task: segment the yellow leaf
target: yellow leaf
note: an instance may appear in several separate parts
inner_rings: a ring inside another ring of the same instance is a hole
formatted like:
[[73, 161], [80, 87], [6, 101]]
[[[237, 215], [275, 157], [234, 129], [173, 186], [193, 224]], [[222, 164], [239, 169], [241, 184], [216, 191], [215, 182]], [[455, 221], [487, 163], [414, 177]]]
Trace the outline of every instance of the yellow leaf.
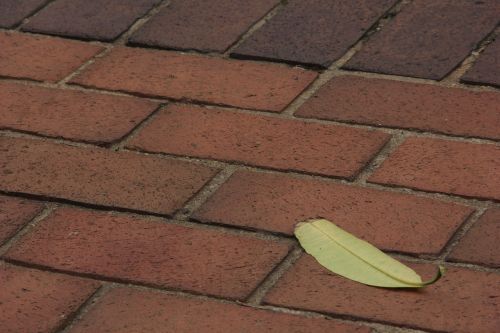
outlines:
[[372, 286], [394, 288], [419, 288], [435, 282], [444, 274], [444, 267], [440, 266], [436, 275], [432, 280], [424, 282], [416, 272], [407, 266], [387, 255], [369, 243], [358, 238], [338, 227], [329, 221], [322, 218], [299, 223], [295, 229], [295, 234], [304, 250], [310, 254], [323, 266], [333, 272], [355, 281]]

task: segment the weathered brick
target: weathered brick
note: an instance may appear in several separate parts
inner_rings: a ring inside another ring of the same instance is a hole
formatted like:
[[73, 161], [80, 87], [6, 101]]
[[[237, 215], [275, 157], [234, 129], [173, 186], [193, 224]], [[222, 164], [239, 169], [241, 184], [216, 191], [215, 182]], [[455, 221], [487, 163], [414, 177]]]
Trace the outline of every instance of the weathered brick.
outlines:
[[128, 133], [158, 107], [158, 104], [140, 99], [68, 90], [52, 89], [4, 82], [0, 82], [0, 128], [11, 129], [54, 137], [61, 137], [73, 140], [80, 140], [98, 143], [107, 143], [118, 140]]
[[352, 177], [377, 153], [389, 138], [388, 134], [333, 125], [325, 125], [231, 111], [187, 106], [172, 106], [164, 110], [136, 136], [130, 142], [131, 147], [153, 152], [160, 152], [238, 162], [277, 169], [305, 171], [320, 174], [347, 177]]
[[121, 333], [144, 332], [180, 332], [187, 333], [210, 332], [278, 332], [301, 333], [318, 333], [329, 332], [344, 333], [351, 332], [366, 333], [371, 332], [369, 328], [321, 318], [310, 318], [252, 308], [245, 306], [204, 299], [182, 297], [156, 292], [126, 288], [116, 288], [107, 293], [70, 331], [70, 333], [92, 333], [96, 332]]
[[500, 244], [500, 208], [494, 208], [488, 210], [471, 228], [459, 242], [450, 255], [451, 260], [456, 261], [468, 262], [487, 265], [496, 267], [500, 267], [500, 249], [497, 244]]
[[466, 82], [482, 84], [487, 84], [491, 85], [500, 86], [500, 37], [490, 44], [480, 56], [473, 66], [461, 79], [462, 81]]
[[[420, 290], [387, 289], [370, 287], [333, 274], [321, 266], [310, 256], [303, 256], [284, 276], [265, 298], [265, 303], [340, 315], [353, 316], [378, 321], [442, 332], [467, 333], [489, 333], [497, 331], [500, 324], [500, 278], [499, 274], [449, 267], [445, 276], [435, 284]], [[428, 279], [437, 268], [427, 265], [410, 264]]]
[[496, 199], [500, 199], [500, 147], [493, 144], [481, 144], [435, 139], [413, 137], [407, 139], [401, 146], [386, 159], [382, 165], [368, 180], [372, 182], [415, 188], [427, 191], [441, 192], [473, 197]]
[[466, 57], [470, 54], [486, 35], [496, 27], [500, 13], [500, 3], [496, 0], [473, 1], [465, 0], [444, 0], [438, 1], [416, 0], [404, 7], [401, 12], [368, 40], [363, 47], [344, 67], [357, 70], [426, 78], [433, 79], [441, 79], [452, 70]]
[[258, 20], [274, 7], [279, 2], [275, 0], [256, 0], [252, 1], [240, 0], [216, 0], [208, 1], [186, 0], [175, 0], [153, 17], [131, 37], [130, 41], [135, 44], [175, 49], [194, 49], [207, 52], [211, 51], [222, 52], [234, 43]]
[[318, 74], [297, 68], [289, 68], [279, 65], [230, 60], [170, 52], [128, 48], [115, 48], [109, 55], [98, 60], [81, 74], [75, 77], [71, 82], [86, 86], [97, 87], [106, 89], [131, 92], [144, 95], [193, 100], [217, 104], [221, 104], [253, 109], [263, 109], [273, 111], [280, 111], [308, 86]]
[[0, 3], [0, 27], [6, 28], [10, 28], [15, 26], [19, 24], [26, 17], [32, 14], [47, 2], [47, 0], [25, 0], [21, 1], [17, 0], [2, 0]]
[[402, 252], [437, 254], [443, 247], [473, 209], [464, 206], [421, 197], [354, 186], [344, 185], [312, 179], [306, 179], [283, 175], [241, 171], [236, 173], [195, 213], [194, 218], [201, 221], [235, 225], [241, 227], [264, 230], [292, 235], [296, 223], [310, 218], [322, 216], [329, 219], [350, 232], [384, 249]]
[[4, 191], [24, 193], [41, 196], [75, 201], [94, 205], [124, 208], [161, 214], [170, 214], [177, 210], [215, 174], [216, 170], [204, 166], [173, 160], [141, 155], [125, 152], [115, 152], [98, 148], [83, 148], [27, 139], [2, 137], [0, 141], [0, 151], [2, 158], [0, 165], [0, 174], [3, 174], [0, 189]]
[[22, 27], [22, 30], [27, 31], [74, 37], [86, 39], [94, 39], [108, 41], [114, 40], [125, 31], [138, 19], [146, 14], [154, 6], [161, 0], [58, 0], [51, 3]]
[[353, 76], [341, 76], [333, 79], [323, 87], [296, 112], [296, 116], [311, 118], [316, 118], [382, 126], [414, 129], [458, 135], [500, 139], [500, 94], [495, 92], [475, 91], [390, 80], [365, 78]]
[[289, 243], [264, 240], [252, 237], [225, 233], [220, 231], [169, 224], [164, 221], [67, 208], [61, 208], [37, 225], [33, 231], [22, 238], [3, 256], [7, 258], [62, 270], [102, 276], [109, 278], [175, 289], [180, 289], [233, 298], [245, 298], [284, 257], [290, 247]]
[[18, 78], [26, 78], [41, 81], [58, 81], [66, 77], [91, 58], [104, 49], [100, 46], [94, 45], [86, 43], [49, 37], [42, 37], [13, 32], [0, 32], [0, 76]]
[[76, 312], [81, 304], [92, 295], [99, 286], [99, 283], [78, 278], [8, 265], [0, 262], [0, 320], [2, 333], [19, 333], [26, 332], [49, 333], [57, 331], [67, 321], [69, 316]]
[[326, 67], [343, 55], [395, 2], [394, 0], [353, 0], [349, 1], [329, 0], [303, 0], [289, 2], [261, 28], [254, 33], [247, 39], [234, 51], [233, 56], [246, 58], [271, 59], [277, 61], [285, 61], [295, 63], [318, 65]]
[[4, 196], [0, 196], [0, 246], [7, 240], [13, 236], [20, 228], [26, 224], [42, 211], [43, 207], [43, 204], [18, 198]]

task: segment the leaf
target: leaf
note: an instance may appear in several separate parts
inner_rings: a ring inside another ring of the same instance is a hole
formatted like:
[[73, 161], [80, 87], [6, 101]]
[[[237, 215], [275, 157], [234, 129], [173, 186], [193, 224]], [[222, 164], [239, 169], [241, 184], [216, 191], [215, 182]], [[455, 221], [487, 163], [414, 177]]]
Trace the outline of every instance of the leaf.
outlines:
[[407, 266], [387, 255], [369, 243], [358, 238], [338, 227], [330, 221], [323, 219], [316, 219], [296, 224], [295, 235], [306, 252], [310, 254], [322, 265], [333, 272], [355, 281], [372, 286], [392, 288], [419, 288], [436, 282], [444, 273], [444, 267], [440, 266], [436, 275], [432, 280], [424, 282], [416, 272]]

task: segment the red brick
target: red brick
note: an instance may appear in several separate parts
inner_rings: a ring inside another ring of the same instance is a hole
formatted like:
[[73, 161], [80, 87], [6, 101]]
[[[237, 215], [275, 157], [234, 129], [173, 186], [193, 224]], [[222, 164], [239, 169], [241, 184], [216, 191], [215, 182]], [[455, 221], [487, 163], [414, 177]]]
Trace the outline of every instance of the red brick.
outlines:
[[0, 69], [0, 76], [18, 78], [31, 79], [39, 81], [58, 81], [66, 77], [98, 53], [102, 51], [102, 47], [86, 43], [49, 37], [42, 37], [12, 32], [0, 32]]
[[312, 179], [306, 179], [282, 175], [242, 171], [236, 173], [195, 213], [194, 218], [201, 221], [235, 225], [241, 227], [264, 230], [292, 235], [295, 223], [318, 216], [327, 218], [356, 235], [369, 241], [383, 249], [417, 253], [438, 253], [473, 209], [464, 206], [421, 197], [354, 186], [344, 185]]
[[99, 59], [81, 74], [71, 81], [80, 85], [134, 93], [143, 95], [192, 100], [217, 104], [221, 104], [253, 109], [263, 109], [273, 111], [281, 111], [317, 77], [316, 73], [296, 68], [290, 68], [278, 65], [238, 61], [161, 51], [127, 48], [120, 47], [115, 49], [105, 57]]
[[108, 143], [118, 140], [128, 133], [158, 107], [158, 104], [143, 100], [132, 98], [77, 91], [54, 89], [0, 82], [0, 128], [4, 128], [54, 137], [62, 137], [68, 139], [99, 143]]
[[450, 254], [450, 258], [455, 261], [469, 262], [479, 264], [483, 264], [500, 268], [500, 249], [497, 244], [500, 244], [500, 208], [494, 208], [487, 211], [472, 227], [459, 242]]
[[211, 51], [222, 52], [234, 43], [258, 20], [274, 7], [279, 2], [275, 0], [256, 0], [252, 1], [240, 0], [217, 0], [207, 1], [185, 0], [172, 1], [134, 34], [130, 40], [134, 44], [176, 49], [194, 49], [207, 52]]
[[500, 86], [500, 37], [487, 46], [484, 52], [480, 55], [478, 59], [474, 64], [472, 68], [462, 77], [462, 81], [473, 83], [484, 84], [488, 84], [498, 86]]
[[17, 0], [2, 0], [0, 3], [0, 27], [7, 28], [11, 28], [21, 23], [24, 18], [32, 14], [47, 2], [47, 0], [25, 0], [21, 1]]
[[495, 92], [481, 92], [462, 89], [448, 88], [425, 84], [417, 84], [391, 80], [371, 79], [353, 76], [342, 76], [333, 79], [323, 87], [299, 109], [296, 115], [301, 117], [327, 119], [380, 126], [406, 128], [457, 135], [500, 139], [500, 132], [498, 128], [500, 123], [500, 94]]
[[471, 1], [467, 0], [442, 0], [438, 1], [416, 0], [404, 7], [399, 14], [385, 25], [366, 42], [361, 49], [345, 66], [350, 69], [433, 79], [441, 79], [461, 63], [497, 25], [500, 12], [500, 3], [496, 0]]
[[380, 132], [363, 130], [333, 125], [325, 125], [231, 111], [176, 105], [161, 111], [155, 119], [142, 130], [130, 143], [131, 147], [153, 152], [160, 152], [229, 161], [237, 161], [243, 163], [276, 169], [301, 171], [334, 176], [352, 177], [377, 153], [389, 138], [387, 134]]
[[203, 166], [174, 160], [141, 155], [125, 152], [115, 152], [98, 148], [83, 148], [51, 143], [36, 140], [0, 137], [0, 152], [2, 159], [0, 166], [0, 174], [3, 174], [0, 189], [4, 191], [24, 193], [41, 196], [75, 201], [94, 205], [115, 207], [164, 214], [170, 214], [177, 210], [211, 178], [215, 175], [216, 170]]
[[385, 161], [369, 180], [373, 182], [414, 188], [428, 191], [448, 193], [471, 197], [500, 199], [500, 147], [493, 144], [481, 144], [413, 137], [408, 139], [393, 153]]
[[26, 332], [49, 333], [54, 332], [59, 329], [78, 308], [86, 300], [92, 295], [99, 286], [99, 283], [78, 278], [13, 266], [0, 262], [0, 319], [2, 333], [17, 333]]
[[[381, 322], [386, 322], [425, 329], [458, 333], [495, 333], [500, 325], [500, 275], [493, 273], [474, 271], [462, 268], [449, 268], [445, 276], [435, 284], [420, 290], [387, 289], [370, 287], [344, 278], [327, 271], [310, 256], [303, 256], [284, 276], [265, 298], [265, 303], [341, 315], [353, 316]], [[431, 277], [436, 267], [412, 264], [424, 277]]]
[[149, 219], [66, 208], [61, 208], [40, 223], [32, 232], [21, 239], [5, 254], [7, 258], [67, 271], [103, 276], [109, 278], [175, 289], [180, 289], [234, 298], [244, 298], [257, 286], [275, 265], [279, 263], [288, 252], [289, 243], [264, 240], [252, 237], [225, 233], [215, 230], [182, 226]]
[[156, 292], [126, 288], [116, 288], [101, 298], [97, 304], [71, 329], [69, 333], [92, 333], [97, 332], [120, 333], [145, 332], [180, 332], [187, 333], [210, 332], [278, 332], [301, 333], [313, 333], [334, 332], [338, 333], [357, 332], [370, 332], [369, 328], [321, 318], [310, 318], [252, 308], [246, 306], [205, 299], [187, 298]]
[[31, 220], [43, 210], [43, 204], [27, 200], [4, 196], [0, 196], [0, 246], [7, 240], [13, 236], [17, 231]]

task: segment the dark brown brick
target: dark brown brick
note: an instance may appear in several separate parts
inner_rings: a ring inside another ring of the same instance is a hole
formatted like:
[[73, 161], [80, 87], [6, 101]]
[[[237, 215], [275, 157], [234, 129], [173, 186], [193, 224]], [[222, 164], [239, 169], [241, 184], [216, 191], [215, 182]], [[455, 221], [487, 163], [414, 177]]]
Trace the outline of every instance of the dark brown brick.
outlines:
[[500, 3], [496, 0], [473, 1], [465, 0], [444, 0], [438, 1], [416, 0], [405, 6], [401, 12], [378, 32], [372, 36], [359, 52], [344, 67], [349, 69], [434, 79], [441, 79], [458, 65], [466, 57], [470, 54], [484, 37], [496, 27], [500, 13]]
[[23, 26], [22, 30], [27, 31], [74, 37], [85, 39], [94, 39], [108, 41], [115, 39], [126, 30], [138, 19], [146, 14], [156, 4], [161, 0], [56, 0], [50, 4]]
[[390, 80], [365, 78], [353, 76], [340, 76], [333, 79], [324, 86], [295, 113], [299, 117], [316, 118], [391, 127], [415, 129], [456, 135], [500, 139], [500, 93], [440, 87], [435, 85], [419, 84]]
[[41, 81], [58, 81], [69, 75], [94, 56], [104, 49], [100, 46], [85, 43], [49, 37], [42, 37], [14, 32], [6, 32], [0, 31], [0, 77], [26, 78]]
[[31, 220], [43, 210], [43, 204], [27, 200], [12, 197], [0, 196], [0, 246], [7, 240], [13, 236], [17, 231]]
[[0, 173], [2, 177], [0, 189], [4, 191], [24, 193], [41, 196], [75, 201], [94, 205], [124, 208], [161, 214], [170, 214], [177, 210], [215, 174], [216, 170], [203, 166], [175, 160], [124, 152], [115, 152], [98, 148], [82, 148], [28, 139], [0, 137], [0, 153], [2, 157], [0, 164]]
[[174, 289], [180, 289], [233, 298], [245, 298], [286, 255], [291, 245], [287, 242], [280, 242], [260, 239], [248, 236], [230, 234], [215, 230], [182, 226], [149, 219], [69, 208], [60, 208], [36, 226], [33, 231], [22, 238], [3, 256], [7, 258], [62, 270], [102, 276], [110, 278]]
[[194, 218], [200, 221], [234, 225], [241, 227], [264, 230], [292, 235], [295, 223], [311, 218], [321, 216], [329, 219], [343, 228], [383, 249], [403, 252], [436, 254], [440, 251], [469, 214], [472, 213], [472, 209], [461, 205], [415, 196], [354, 186], [344, 185], [312, 179], [306, 179], [283, 175], [241, 171], [236, 173], [195, 213]]
[[[465, 333], [495, 333], [500, 325], [500, 276], [497, 274], [450, 267], [444, 277], [435, 284], [420, 290], [387, 289], [370, 287], [333, 274], [318, 264], [312, 257], [307, 255], [301, 258], [284, 276], [265, 298], [265, 302], [276, 305], [355, 317], [442, 332]], [[428, 265], [409, 264], [426, 278], [430, 278], [437, 268]]]
[[47, 0], [2, 0], [0, 3], [0, 27], [7, 28], [11, 28], [21, 23], [24, 18], [30, 15], [35, 12], [47, 2]]
[[237, 112], [180, 105], [176, 105], [163, 110], [137, 135], [130, 142], [131, 147], [152, 152], [160, 152], [229, 161], [233, 161], [276, 169], [303, 171], [320, 174], [347, 177], [352, 177], [377, 153], [390, 137], [384, 133], [331, 125], [326, 125]]
[[99, 283], [78, 278], [14, 266], [0, 262], [0, 320], [2, 333], [51, 333], [57, 331], [78, 309], [95, 291], [99, 287]]
[[277, 4], [279, 0], [256, 0], [252, 1], [242, 0], [215, 0], [209, 1], [187, 0], [174, 0], [168, 6], [164, 8], [135, 33], [130, 40], [134, 44], [138, 44], [173, 49], [193, 49], [207, 52], [211, 51], [222, 52], [238, 40], [240, 36], [248, 30], [250, 26], [262, 17]]
[[221, 104], [252, 109], [261, 109], [273, 111], [281, 111], [301, 93], [317, 76], [315, 72], [303, 70], [298, 68], [288, 68], [280, 65], [238, 61], [170, 52], [121, 47], [115, 49], [108, 55], [98, 60], [72, 81], [80, 85], [136, 93], [144, 95], [194, 100], [216, 104]]
[[233, 56], [247, 58], [268, 59], [296, 63], [317, 65], [325, 67], [342, 56], [394, 3], [394, 0], [354, 0], [348, 1], [334, 0], [304, 0], [286, 2], [284, 8], [262, 27], [253, 34], [234, 51]]
[[498, 246], [500, 243], [500, 208], [492, 208], [487, 211], [467, 232], [450, 254], [450, 258], [454, 261], [470, 262], [471, 263], [487, 265], [499, 268], [500, 266], [500, 247]]
[[369, 328], [321, 318], [311, 318], [253, 308], [246, 306], [204, 299], [182, 297], [143, 290], [120, 288], [115, 288], [108, 293], [68, 332], [73, 333], [93, 333], [97, 332], [118, 333], [153, 332], [178, 332], [187, 333], [210, 332], [271, 332], [304, 333], [322, 333], [326, 332], [345, 333], [351, 332], [364, 333], [370, 332]]
[[412, 137], [408, 139], [394, 152], [386, 159], [382, 165], [368, 180], [372, 182], [408, 187], [429, 191], [447, 193], [480, 198], [500, 199], [500, 147], [494, 144], [481, 144], [425, 138]]
[[481, 84], [487, 84], [496, 86], [500, 86], [500, 37], [486, 47], [484, 51], [479, 57], [471, 69], [463, 76], [461, 80], [465, 82]]

